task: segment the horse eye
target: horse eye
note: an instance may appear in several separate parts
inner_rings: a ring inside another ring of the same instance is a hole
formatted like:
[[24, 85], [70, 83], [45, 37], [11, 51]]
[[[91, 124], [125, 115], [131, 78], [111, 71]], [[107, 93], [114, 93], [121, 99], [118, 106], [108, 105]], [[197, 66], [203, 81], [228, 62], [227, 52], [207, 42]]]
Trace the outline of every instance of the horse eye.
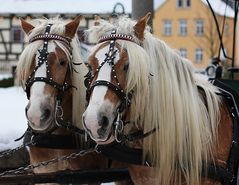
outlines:
[[123, 68], [124, 71], [127, 71], [129, 67], [129, 63], [126, 63]]
[[60, 66], [61, 64], [62, 66], [67, 62], [65, 60], [61, 60], [60, 62]]

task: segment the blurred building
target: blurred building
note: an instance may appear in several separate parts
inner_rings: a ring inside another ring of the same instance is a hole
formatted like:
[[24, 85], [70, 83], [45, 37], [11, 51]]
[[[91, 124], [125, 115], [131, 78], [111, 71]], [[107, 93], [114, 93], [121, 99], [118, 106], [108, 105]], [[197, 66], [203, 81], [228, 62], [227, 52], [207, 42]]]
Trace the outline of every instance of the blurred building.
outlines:
[[[32, 22], [36, 18], [49, 18], [54, 17], [58, 15], [65, 19], [72, 19], [78, 15], [84, 15], [85, 19], [81, 21], [80, 26], [78, 33], [81, 42], [84, 42], [84, 30], [88, 28], [93, 25], [95, 15], [99, 15], [103, 18], [108, 19], [111, 17], [112, 13], [124, 13], [129, 14], [131, 11], [131, 2], [127, 0], [110, 0], [112, 1], [99, 0], [95, 1], [91, 0], [86, 1], [84, 0], [6, 0], [0, 0], [0, 73], [7, 73], [11, 72], [13, 66], [15, 66], [22, 51], [26, 44], [24, 40], [24, 34], [21, 29], [19, 17], [25, 18], [27, 21]], [[81, 45], [82, 49], [81, 50], [84, 60], [86, 60], [86, 55], [90, 48], [86, 43]]]
[[[190, 59], [197, 68], [202, 69], [206, 67], [210, 62], [211, 58], [218, 55], [219, 47], [219, 38], [216, 29], [215, 23], [213, 19], [212, 14], [206, 1], [207, 0], [166, 0], [162, 5], [155, 10], [155, 15], [153, 23], [154, 32], [159, 38], [163, 40], [167, 43], [173, 48], [177, 49], [182, 56]], [[223, 37], [223, 41], [225, 48], [226, 53], [231, 57], [232, 56], [233, 36], [233, 23], [234, 13], [233, 9], [229, 6], [223, 1], [219, 0], [210, 0], [212, 6], [214, 10], [221, 29], [224, 29]], [[223, 24], [224, 14], [225, 16], [225, 24]], [[227, 60], [223, 57], [221, 57], [222, 60]], [[229, 66], [231, 61], [228, 61]]]

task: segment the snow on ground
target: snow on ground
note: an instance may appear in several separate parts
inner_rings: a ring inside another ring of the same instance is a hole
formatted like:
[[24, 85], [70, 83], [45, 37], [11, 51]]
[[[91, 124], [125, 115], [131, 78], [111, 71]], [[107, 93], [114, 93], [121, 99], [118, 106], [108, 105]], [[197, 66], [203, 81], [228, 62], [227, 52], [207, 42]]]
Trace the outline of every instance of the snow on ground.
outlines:
[[0, 74], [0, 80], [12, 77], [12, 75], [10, 74]]
[[22, 136], [27, 127], [27, 123], [24, 110], [27, 103], [27, 99], [25, 94], [21, 87], [11, 87], [9, 88], [0, 88], [0, 151], [6, 150], [7, 149], [11, 149], [22, 144], [22, 141], [16, 142], [14, 142], [14, 140]]

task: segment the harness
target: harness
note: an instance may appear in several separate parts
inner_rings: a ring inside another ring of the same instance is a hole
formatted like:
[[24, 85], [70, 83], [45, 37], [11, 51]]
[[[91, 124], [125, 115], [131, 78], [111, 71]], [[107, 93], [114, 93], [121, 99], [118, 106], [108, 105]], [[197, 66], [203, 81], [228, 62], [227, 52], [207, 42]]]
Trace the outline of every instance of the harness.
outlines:
[[225, 80], [221, 80], [217, 79], [216, 80], [212, 80], [212, 84], [218, 87], [220, 91], [219, 95], [223, 96], [223, 97], [227, 104], [230, 109], [231, 116], [233, 121], [233, 129], [231, 147], [227, 163], [226, 169], [218, 167], [217, 168], [220, 172], [218, 175], [217, 173], [213, 176], [217, 179], [220, 179], [223, 185], [236, 185], [237, 181], [237, 177], [239, 164], [239, 109], [238, 111], [239, 105], [239, 97], [238, 92], [237, 92], [229, 86], [227, 85], [229, 81]]

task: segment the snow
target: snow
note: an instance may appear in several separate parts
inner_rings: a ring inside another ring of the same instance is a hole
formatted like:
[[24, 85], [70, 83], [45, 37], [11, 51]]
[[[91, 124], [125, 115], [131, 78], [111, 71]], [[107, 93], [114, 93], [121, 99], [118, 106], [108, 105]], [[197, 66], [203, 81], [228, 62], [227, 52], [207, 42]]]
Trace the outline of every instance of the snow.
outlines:
[[[82, 14], [87, 13], [111, 13], [113, 12], [113, 8], [117, 2], [123, 4], [126, 13], [131, 13], [132, 9], [132, 1], [130, 0], [6, 0], [0, 0], [0, 4], [4, 5], [0, 7], [0, 14], [17, 13], [21, 14], [22, 12], [23, 14], [30, 13], [53, 13], [57, 14], [64, 13], [78, 13]], [[154, 0], [154, 9], [157, 9], [162, 3], [166, 1], [167, 0]]]
[[125, 9], [125, 13], [130, 13], [132, 8], [131, 0], [6, 0], [0, 0], [0, 4], [2, 4], [2, 6], [0, 6], [0, 14], [14, 13], [57, 13], [55, 14], [62, 13], [78, 13], [82, 14], [87, 13], [112, 13], [114, 5], [117, 3], [122, 3]]
[[12, 77], [12, 75], [10, 74], [0, 74], [0, 80], [5, 79]]
[[14, 140], [22, 136], [25, 131], [27, 127], [27, 121], [25, 117], [25, 113], [24, 111], [27, 104], [27, 99], [25, 94], [21, 87], [12, 87], [8, 88], [0, 88], [0, 115], [1, 119], [0, 124], [0, 151], [6, 150], [8, 149], [12, 149], [22, 144], [22, 141], [14, 142]]
[[[210, 3], [215, 13], [219, 15], [224, 16], [225, 10], [226, 8], [226, 16], [229, 17], [233, 18], [234, 16], [234, 11], [231, 7], [226, 5], [227, 4], [220, 0], [209, 0]], [[208, 6], [208, 4], [206, 0], [201, 0], [202, 2]]]

